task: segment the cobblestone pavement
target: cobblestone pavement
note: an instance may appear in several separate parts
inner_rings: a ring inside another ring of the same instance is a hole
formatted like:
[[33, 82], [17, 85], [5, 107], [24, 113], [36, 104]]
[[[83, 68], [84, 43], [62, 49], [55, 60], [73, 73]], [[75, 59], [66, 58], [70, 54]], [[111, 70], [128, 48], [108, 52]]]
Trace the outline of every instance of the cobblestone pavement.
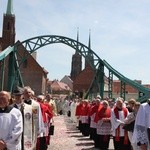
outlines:
[[[76, 127], [76, 124], [71, 122], [70, 118], [66, 116], [62, 115], [54, 117], [54, 121], [55, 129], [53, 137], [52, 135], [50, 141], [50, 145], [48, 149], [49, 150], [96, 150], [93, 145], [93, 141], [88, 138], [90, 137], [86, 137], [82, 136], [82, 135]], [[113, 150], [112, 141], [110, 143], [110, 150]]]

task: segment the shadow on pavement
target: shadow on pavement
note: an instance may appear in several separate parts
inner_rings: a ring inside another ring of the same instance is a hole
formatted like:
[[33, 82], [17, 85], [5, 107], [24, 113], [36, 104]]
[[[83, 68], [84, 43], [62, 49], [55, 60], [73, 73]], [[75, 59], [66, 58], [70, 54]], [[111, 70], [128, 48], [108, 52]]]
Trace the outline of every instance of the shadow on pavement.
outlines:
[[83, 140], [87, 141], [91, 141], [91, 139], [89, 138], [81, 138], [77, 140], [81, 141], [85, 141]]
[[72, 135], [69, 137], [77, 137], [75, 138], [83, 137], [83, 135]]
[[88, 142], [90, 143], [85, 142], [87, 143], [77, 143], [76, 146], [92, 146], [93, 144], [93, 142]]
[[66, 131], [66, 133], [71, 134], [76, 133], [80, 133], [80, 131]]
[[83, 148], [80, 150], [96, 150], [96, 148], [92, 147], [94, 148]]

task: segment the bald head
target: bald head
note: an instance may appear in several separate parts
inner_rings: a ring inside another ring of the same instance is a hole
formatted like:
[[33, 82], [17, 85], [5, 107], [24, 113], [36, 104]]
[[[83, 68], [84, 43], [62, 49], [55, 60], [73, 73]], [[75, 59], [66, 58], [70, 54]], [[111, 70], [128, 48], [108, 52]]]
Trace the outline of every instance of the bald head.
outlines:
[[1, 91], [0, 94], [0, 108], [4, 108], [9, 105], [9, 101], [11, 97], [10, 93], [6, 91]]

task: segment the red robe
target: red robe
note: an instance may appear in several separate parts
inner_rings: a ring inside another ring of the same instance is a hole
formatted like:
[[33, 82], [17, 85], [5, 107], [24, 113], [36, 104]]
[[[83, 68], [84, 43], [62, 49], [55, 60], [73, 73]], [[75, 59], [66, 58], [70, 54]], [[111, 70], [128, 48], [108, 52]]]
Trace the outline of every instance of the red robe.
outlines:
[[48, 121], [46, 115], [47, 114], [50, 119], [53, 117], [53, 114], [47, 105], [43, 103], [39, 102], [41, 108], [43, 120], [44, 123]]
[[81, 116], [89, 116], [90, 108], [90, 104], [86, 103], [84, 105], [83, 103], [82, 109]]
[[94, 122], [98, 123], [99, 119], [100, 121], [99, 117], [99, 113], [102, 107], [101, 103], [98, 107], [94, 120]]
[[75, 115], [76, 116], [81, 116], [83, 110], [83, 106], [81, 102], [78, 106], [77, 104]]
[[91, 106], [90, 116], [91, 116], [98, 111], [99, 105], [94, 104], [94, 105]]
[[[50, 108], [47, 104], [43, 103], [42, 103], [38, 101], [39, 105], [40, 104], [43, 120], [43, 122], [46, 123], [50, 122], [50, 120], [53, 116], [53, 114]], [[45, 136], [45, 140], [43, 144], [43, 142], [41, 142], [42, 136], [41, 138], [37, 138], [37, 141], [36, 150], [40, 150], [42, 148], [40, 148], [42, 144], [44, 148], [45, 146], [43, 145], [49, 145], [50, 136], [48, 135], [49, 136]]]

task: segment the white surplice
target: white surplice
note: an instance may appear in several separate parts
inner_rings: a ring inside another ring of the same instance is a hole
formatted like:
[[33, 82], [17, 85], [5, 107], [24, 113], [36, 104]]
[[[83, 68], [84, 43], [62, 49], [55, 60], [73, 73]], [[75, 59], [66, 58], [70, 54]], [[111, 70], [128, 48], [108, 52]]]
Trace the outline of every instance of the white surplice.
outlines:
[[90, 121], [90, 127], [93, 128], [97, 128], [97, 123], [94, 121], [96, 113], [94, 113], [89, 117], [91, 118]]
[[139, 109], [136, 117], [134, 130], [133, 135], [133, 136], [132, 140], [137, 143], [140, 142], [141, 144], [145, 144], [144, 143], [148, 145], [148, 150], [150, 150], [150, 144], [148, 140], [148, 134], [147, 129], [150, 128], [150, 106], [147, 102], [142, 104], [141, 105]]
[[[114, 109], [112, 109], [111, 116], [111, 123], [112, 129], [111, 127], [112, 135], [115, 136], [116, 136], [116, 130], [122, 122], [123, 124], [125, 119], [124, 112], [122, 111], [118, 111], [119, 115], [119, 119], [116, 118], [114, 111]], [[120, 126], [120, 135], [118, 136], [123, 137], [124, 135], [124, 130], [122, 126]]]
[[0, 139], [4, 141], [6, 143], [7, 147], [8, 150], [21, 150], [21, 137], [23, 129], [23, 124], [21, 111], [15, 108], [11, 108], [13, 109], [8, 113], [0, 113]]

